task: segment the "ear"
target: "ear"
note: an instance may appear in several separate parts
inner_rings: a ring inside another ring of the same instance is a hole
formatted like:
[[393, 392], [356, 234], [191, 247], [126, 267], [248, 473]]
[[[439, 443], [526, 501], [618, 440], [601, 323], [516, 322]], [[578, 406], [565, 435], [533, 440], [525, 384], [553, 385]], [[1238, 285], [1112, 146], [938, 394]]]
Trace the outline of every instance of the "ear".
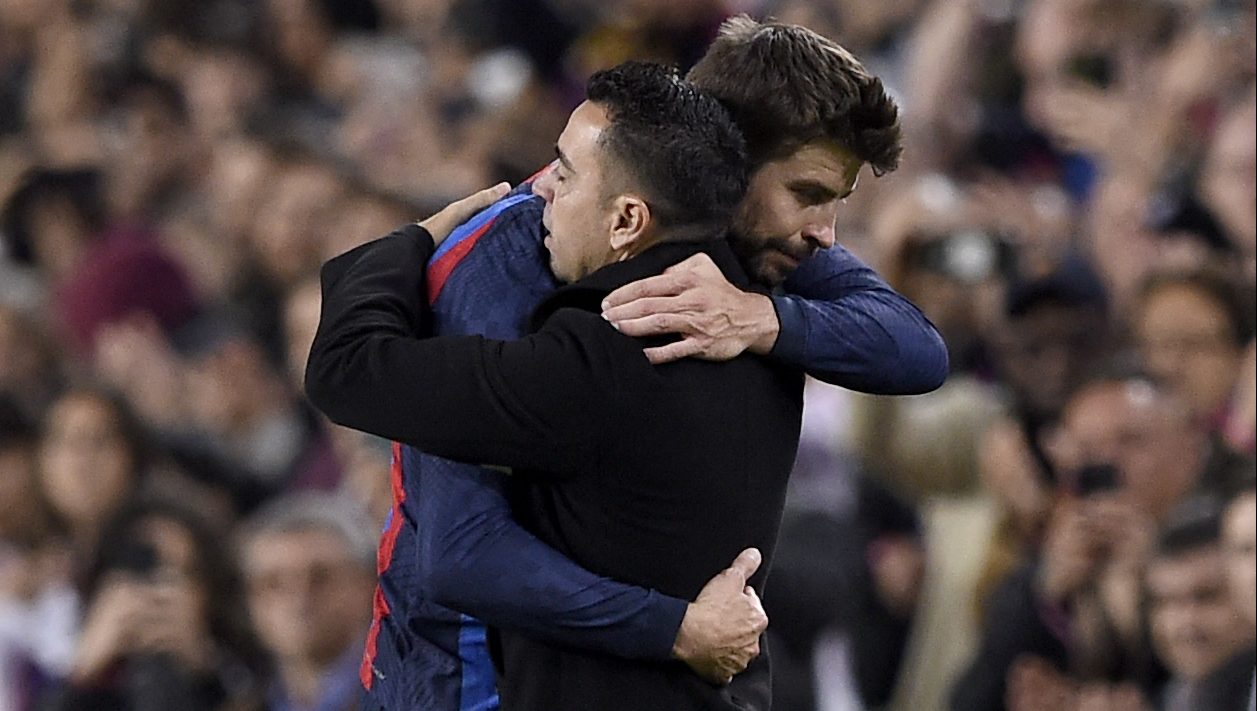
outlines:
[[642, 245], [646, 236], [652, 225], [652, 215], [648, 204], [637, 195], [625, 194], [616, 197], [613, 202], [610, 244], [613, 250], [619, 251]]

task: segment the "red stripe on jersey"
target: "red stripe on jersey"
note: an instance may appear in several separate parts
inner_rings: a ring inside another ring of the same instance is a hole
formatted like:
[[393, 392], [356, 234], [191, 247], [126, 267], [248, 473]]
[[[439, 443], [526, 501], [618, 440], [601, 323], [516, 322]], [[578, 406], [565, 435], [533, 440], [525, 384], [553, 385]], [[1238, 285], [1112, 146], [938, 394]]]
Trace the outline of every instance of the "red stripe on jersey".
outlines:
[[450, 249], [429, 265], [427, 269], [427, 295], [429, 304], [435, 302], [446, 282], [459, 262], [467, 255], [477, 242], [492, 226], [497, 221], [494, 217]]
[[[404, 518], [402, 507], [405, 497], [403, 482], [402, 451], [400, 442], [393, 442], [390, 472], [390, 482], [393, 499], [393, 506], [390, 514], [388, 527], [382, 536], [377, 555], [377, 573], [382, 576], [391, 563]], [[377, 642], [382, 618], [389, 614], [389, 607], [378, 582], [375, 590], [373, 604], [373, 617], [366, 641], [362, 663], [359, 670], [361, 683], [369, 691], [372, 687], [374, 677], [373, 666], [377, 651]]]

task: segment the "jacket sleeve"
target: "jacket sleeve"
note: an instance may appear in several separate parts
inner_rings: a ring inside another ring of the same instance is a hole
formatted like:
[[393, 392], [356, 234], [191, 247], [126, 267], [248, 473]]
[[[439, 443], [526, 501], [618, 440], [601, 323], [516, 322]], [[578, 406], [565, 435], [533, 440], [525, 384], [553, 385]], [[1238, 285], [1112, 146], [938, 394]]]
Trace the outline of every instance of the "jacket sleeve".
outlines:
[[845, 248], [835, 245], [804, 262], [784, 283], [784, 293], [772, 296], [781, 327], [771, 355], [783, 362], [800, 367], [819, 380], [861, 392], [892, 395], [925, 393], [940, 387], [948, 372], [948, 355], [940, 334], [916, 306], [892, 289], [884, 280]]
[[524, 468], [561, 476], [594, 470], [608, 409], [606, 394], [615, 388], [617, 345], [627, 353], [633, 350], [616, 342], [616, 332], [595, 315], [564, 309], [550, 319], [543, 332], [516, 341], [494, 341], [477, 336], [423, 337], [430, 329], [430, 315], [423, 298], [423, 266], [434, 250], [430, 235], [413, 225], [332, 259], [322, 268], [323, 309], [305, 373], [306, 392], [312, 403], [338, 424], [416, 446], [422, 451], [457, 461]]
[[419, 471], [421, 495], [416, 499], [422, 524], [418, 529], [420, 555], [425, 558], [419, 568], [427, 572], [419, 583], [431, 600], [477, 618], [493, 626], [515, 630], [544, 641], [606, 653], [625, 658], [665, 661], [671, 658], [672, 647], [688, 603], [648, 589], [624, 584], [590, 573], [525, 531], [512, 517], [503, 488], [503, 474], [464, 465], [423, 468]]

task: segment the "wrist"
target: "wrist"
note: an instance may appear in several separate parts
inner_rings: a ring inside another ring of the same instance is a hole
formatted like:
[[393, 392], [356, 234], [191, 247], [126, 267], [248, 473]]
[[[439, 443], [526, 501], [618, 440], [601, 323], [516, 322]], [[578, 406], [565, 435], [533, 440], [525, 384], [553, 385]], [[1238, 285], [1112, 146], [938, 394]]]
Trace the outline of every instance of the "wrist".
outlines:
[[694, 657], [695, 653], [695, 644], [690, 628], [695, 612], [695, 603], [689, 603], [686, 607], [685, 614], [677, 631], [672, 647], [672, 658], [685, 662]]
[[750, 335], [748, 350], [757, 355], [768, 355], [775, 345], [780, 331], [780, 324], [776, 310], [772, 300], [768, 295], [749, 292], [744, 295], [745, 307], [749, 315]]

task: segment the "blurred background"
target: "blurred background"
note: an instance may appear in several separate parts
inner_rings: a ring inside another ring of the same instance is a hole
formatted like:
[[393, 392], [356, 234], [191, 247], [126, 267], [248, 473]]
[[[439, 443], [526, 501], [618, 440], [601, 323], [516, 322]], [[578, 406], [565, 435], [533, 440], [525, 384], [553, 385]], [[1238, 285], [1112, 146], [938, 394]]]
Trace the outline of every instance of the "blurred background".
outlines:
[[899, 172], [862, 182], [839, 216], [838, 238], [925, 310], [949, 343], [953, 373], [940, 391], [911, 398], [875, 398], [810, 383], [803, 439], [767, 604], [778, 711], [985, 709], [1109, 711], [1251, 709], [1254, 631], [1254, 292], [1257, 216], [1254, 182], [1254, 2], [1248, 0], [0, 0], [0, 709], [352, 709], [374, 582], [374, 544], [389, 503], [388, 443], [328, 424], [305, 403], [298, 384], [318, 315], [319, 262], [497, 180], [520, 181], [543, 165], [590, 72], [634, 57], [691, 65], [725, 17], [740, 12], [802, 24], [840, 41], [883, 78], [902, 108], [907, 150]]

